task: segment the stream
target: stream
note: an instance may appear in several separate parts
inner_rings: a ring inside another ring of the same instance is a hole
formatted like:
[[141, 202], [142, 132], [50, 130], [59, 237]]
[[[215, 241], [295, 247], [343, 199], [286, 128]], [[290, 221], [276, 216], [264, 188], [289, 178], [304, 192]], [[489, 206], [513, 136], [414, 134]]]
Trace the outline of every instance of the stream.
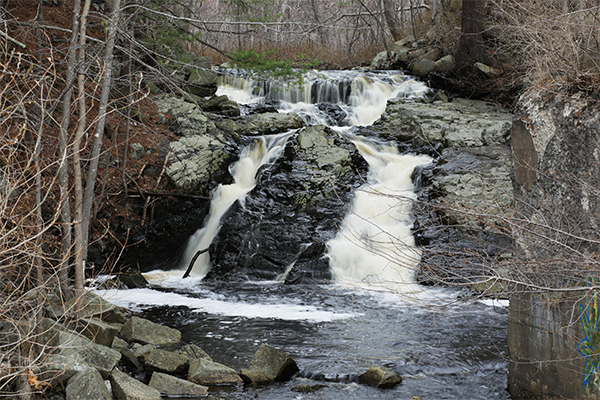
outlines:
[[[242, 204], [256, 183], [255, 175], [279, 156], [290, 133], [258, 139], [240, 155], [240, 160], [229, 169], [235, 181], [228, 185], [222, 185], [213, 192], [210, 214], [205, 223], [190, 240], [181, 261], [174, 260], [172, 271], [157, 270], [144, 274], [151, 284], [149, 288], [101, 292], [104, 297], [117, 304], [141, 312], [145, 318], [182, 330], [182, 342], [199, 345], [216, 361], [238, 370], [247, 367], [259, 346], [264, 343], [288, 351], [301, 370], [291, 381], [259, 387], [213, 388], [213, 395], [226, 399], [407, 399], [417, 395], [423, 399], [510, 399], [506, 390], [507, 358], [506, 329], [508, 312], [505, 303], [474, 300], [455, 289], [421, 287], [413, 279], [421, 255], [412, 238], [411, 204], [415, 196], [411, 175], [414, 167], [432, 162], [429, 157], [416, 154], [400, 154], [394, 145], [356, 136], [351, 127], [372, 124], [384, 111], [387, 100], [394, 97], [419, 98], [428, 92], [426, 85], [398, 72], [362, 73], [355, 71], [317, 72], [305, 78], [303, 86], [290, 88], [270, 82], [255, 82], [239, 76], [223, 77], [219, 92], [240, 103], [271, 102], [282, 112], [296, 112], [311, 124], [326, 124], [353, 142], [370, 167], [364, 186], [357, 191], [336, 237], [327, 242], [327, 253], [333, 281], [329, 284], [284, 284], [285, 274], [269, 281], [203, 281], [212, 264], [207, 252], [197, 259], [190, 277], [182, 280], [183, 272], [196, 252], [208, 247], [219, 229], [219, 220], [236, 201]], [[395, 371], [403, 377], [403, 384], [384, 390], [357, 384], [357, 377], [372, 365], [382, 365]], [[291, 389], [300, 384], [323, 385], [311, 393], [296, 392]], [[335, 113], [328, 112], [322, 104], [335, 105]]]

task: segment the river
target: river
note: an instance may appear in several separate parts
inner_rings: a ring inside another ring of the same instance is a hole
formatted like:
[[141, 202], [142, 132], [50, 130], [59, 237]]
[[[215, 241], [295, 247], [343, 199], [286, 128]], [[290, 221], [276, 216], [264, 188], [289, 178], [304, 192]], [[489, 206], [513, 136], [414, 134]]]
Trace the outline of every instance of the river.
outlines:
[[[218, 91], [241, 103], [275, 100], [281, 112], [297, 112], [311, 123], [332, 125], [340, 134], [351, 138], [369, 164], [369, 174], [363, 187], [359, 189], [337, 236], [328, 242], [327, 253], [334, 280], [329, 284], [283, 284], [284, 276], [271, 281], [205, 282], [203, 278], [211, 266], [207, 253], [197, 259], [190, 278], [182, 279], [183, 271], [195, 253], [207, 247], [218, 230], [220, 218], [231, 204], [244, 201], [244, 196], [253, 189], [256, 171], [278, 156], [290, 133], [259, 140], [245, 150], [231, 170], [235, 182], [220, 186], [213, 194], [210, 217], [190, 240], [186, 256], [169, 271], [154, 271], [144, 274], [151, 284], [150, 288], [104, 292], [104, 296], [116, 303], [141, 312], [146, 318], [182, 330], [184, 342], [199, 345], [216, 361], [238, 370], [247, 367], [259, 346], [264, 343], [283, 349], [295, 359], [301, 371], [291, 381], [264, 386], [229, 389], [215, 388], [213, 394], [226, 399], [409, 399], [416, 395], [424, 399], [510, 399], [506, 390], [507, 356], [506, 334], [507, 316], [506, 304], [473, 300], [461, 290], [421, 287], [413, 279], [421, 255], [411, 235], [412, 219], [409, 213], [415, 190], [410, 178], [414, 167], [431, 162], [428, 156], [399, 154], [395, 146], [353, 136], [352, 126], [372, 124], [384, 110], [387, 99], [394, 97], [417, 98], [427, 93], [427, 87], [405, 75], [393, 72], [365, 74], [354, 72], [321, 72], [307, 78], [303, 87], [289, 88], [254, 82], [238, 77], [224, 79]], [[403, 375], [403, 383], [393, 389], [381, 390], [357, 384], [357, 377], [371, 365], [383, 365]], [[336, 104], [343, 112], [334, 118], [317, 106], [324, 103]], [[299, 384], [324, 385], [312, 393], [299, 393], [291, 389]]]

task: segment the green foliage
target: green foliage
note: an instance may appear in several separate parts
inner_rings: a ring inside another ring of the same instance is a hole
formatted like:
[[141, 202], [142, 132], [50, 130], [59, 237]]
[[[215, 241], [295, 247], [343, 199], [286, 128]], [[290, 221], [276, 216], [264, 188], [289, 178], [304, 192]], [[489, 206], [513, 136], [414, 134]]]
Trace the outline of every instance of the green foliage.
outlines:
[[245, 70], [255, 77], [262, 79], [266, 79], [271, 78], [299, 84], [303, 84], [303, 75], [307, 69], [312, 68], [319, 64], [316, 60], [311, 60], [302, 56], [302, 61], [298, 62], [287, 60], [282, 61], [273, 59], [276, 54], [276, 50], [272, 50], [267, 52], [258, 53], [253, 50], [238, 50], [230, 55], [233, 64], [237, 67]]

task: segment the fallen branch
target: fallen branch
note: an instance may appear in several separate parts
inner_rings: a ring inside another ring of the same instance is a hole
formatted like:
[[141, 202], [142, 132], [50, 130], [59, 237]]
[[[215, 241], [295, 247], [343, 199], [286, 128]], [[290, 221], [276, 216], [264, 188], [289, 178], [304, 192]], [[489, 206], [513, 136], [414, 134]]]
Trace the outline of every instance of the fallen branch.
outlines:
[[190, 263], [187, 269], [182, 278], [186, 278], [189, 276], [192, 269], [198, 257], [202, 254], [208, 251], [208, 248], [201, 250], [196, 253], [190, 262]]

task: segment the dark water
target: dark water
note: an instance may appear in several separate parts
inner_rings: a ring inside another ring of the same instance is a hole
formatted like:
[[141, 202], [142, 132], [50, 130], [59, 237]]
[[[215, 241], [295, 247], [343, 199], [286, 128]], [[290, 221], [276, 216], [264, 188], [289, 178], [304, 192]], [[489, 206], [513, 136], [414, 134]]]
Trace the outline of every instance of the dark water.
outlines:
[[[209, 312], [186, 306], [152, 306], [144, 310], [145, 317], [182, 330], [184, 342], [198, 344], [216, 361], [238, 370], [247, 367], [259, 346], [264, 343], [285, 350], [295, 359], [301, 371], [292, 381], [259, 387], [251, 387], [216, 391], [215, 395], [227, 399], [408, 399], [415, 395], [424, 399], [511, 399], [506, 391], [507, 355], [506, 335], [507, 313], [506, 308], [487, 305], [478, 302], [459, 300], [451, 291], [431, 290], [439, 299], [421, 294], [416, 301], [392, 294], [382, 294], [323, 286], [287, 286], [279, 284], [200, 284], [202, 288], [170, 289], [187, 298], [207, 299], [216, 296], [222, 304], [234, 304], [234, 311], [213, 310]], [[382, 390], [356, 384], [357, 376], [372, 365], [382, 365], [403, 375], [403, 383], [393, 389]], [[266, 311], [272, 307], [274, 316], [281, 312], [280, 317], [254, 318], [247, 309], [255, 306]], [[285, 314], [294, 311], [279, 309], [283, 305], [307, 307], [306, 318], [301, 319]], [[290, 390], [299, 384], [325, 385], [313, 393], [303, 394]]]

